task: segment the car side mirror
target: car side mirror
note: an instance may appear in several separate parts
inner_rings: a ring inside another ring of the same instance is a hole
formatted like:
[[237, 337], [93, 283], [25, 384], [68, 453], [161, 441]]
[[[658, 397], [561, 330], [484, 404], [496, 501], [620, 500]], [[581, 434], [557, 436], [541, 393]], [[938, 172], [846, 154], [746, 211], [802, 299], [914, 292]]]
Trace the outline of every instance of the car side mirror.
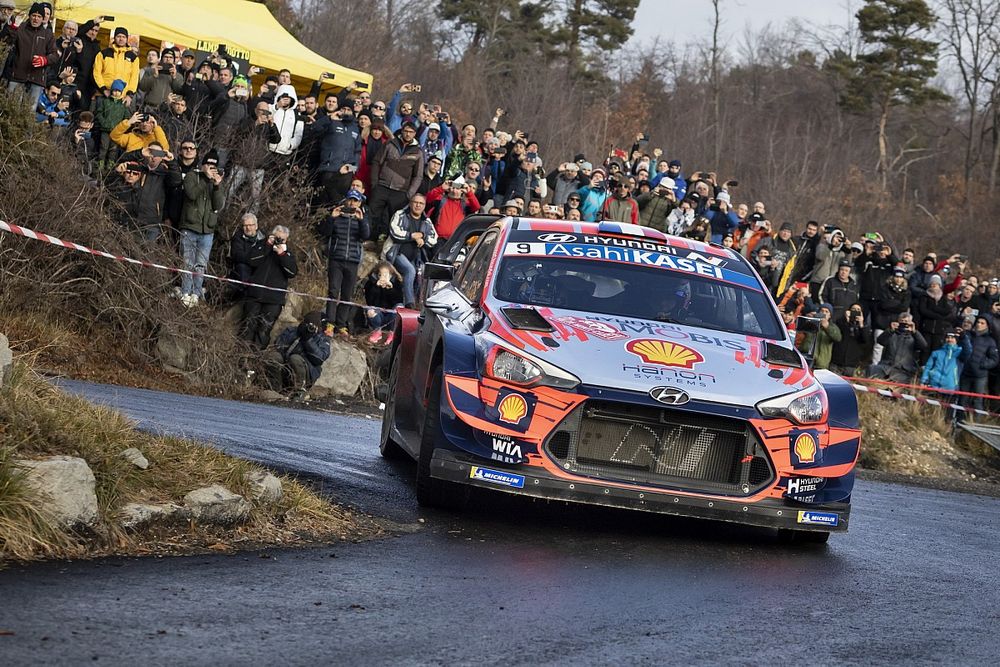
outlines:
[[815, 355], [815, 350], [818, 342], [821, 319], [807, 316], [799, 316], [796, 321], [797, 332], [809, 333], [813, 334], [810, 349], [802, 353], [811, 369], [813, 366]]
[[445, 264], [428, 262], [424, 264], [423, 271], [423, 277], [425, 281], [430, 281], [434, 280], [441, 281], [450, 281], [454, 278], [455, 268], [450, 264]]

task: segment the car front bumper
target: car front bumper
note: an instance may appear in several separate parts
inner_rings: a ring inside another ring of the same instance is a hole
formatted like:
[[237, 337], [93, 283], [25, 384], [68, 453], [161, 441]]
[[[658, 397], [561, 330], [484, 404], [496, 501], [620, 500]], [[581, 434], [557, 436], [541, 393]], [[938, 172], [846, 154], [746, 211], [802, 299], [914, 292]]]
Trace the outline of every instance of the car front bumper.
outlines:
[[[634, 490], [605, 485], [598, 479], [586, 482], [556, 478], [540, 468], [520, 466], [501, 466], [470, 455], [438, 448], [434, 451], [430, 468], [431, 476], [437, 479], [535, 498], [587, 504], [736, 523], [756, 526], [807, 531], [846, 532], [849, 526], [850, 503], [832, 503], [821, 505], [806, 505], [778, 499], [766, 499], [742, 503], [739, 499], [725, 500], [673, 493], [668, 490], [653, 492]], [[835, 524], [830, 522], [835, 515]]]

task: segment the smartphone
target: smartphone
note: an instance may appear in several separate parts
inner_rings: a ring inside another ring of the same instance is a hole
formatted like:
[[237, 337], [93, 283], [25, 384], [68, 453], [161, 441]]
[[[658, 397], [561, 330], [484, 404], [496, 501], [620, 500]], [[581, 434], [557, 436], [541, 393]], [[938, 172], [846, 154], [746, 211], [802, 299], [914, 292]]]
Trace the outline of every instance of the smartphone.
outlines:
[[321, 74], [321, 78], [326, 79], [334, 79], [335, 75], [329, 72], [324, 72]]
[[116, 20], [116, 16], [108, 16], [106, 15], [101, 18], [105, 21], [110, 21], [112, 22]]
[[876, 233], [866, 233], [864, 236], [865, 239], [876, 240], [877, 242], [878, 238], [878, 234]]
[[436, 113], [436, 117], [438, 121], [445, 121], [447, 117], [447, 114], [438, 112], [440, 113]]
[[421, 92], [422, 88], [423, 87], [419, 84], [417, 84], [413, 86], [413, 92]]
[[649, 132], [644, 132], [638, 142], [639, 148], [645, 147], [649, 142]]
[[86, 131], [81, 133], [81, 137], [85, 139], [89, 139], [92, 138], [92, 132], [90, 131]]

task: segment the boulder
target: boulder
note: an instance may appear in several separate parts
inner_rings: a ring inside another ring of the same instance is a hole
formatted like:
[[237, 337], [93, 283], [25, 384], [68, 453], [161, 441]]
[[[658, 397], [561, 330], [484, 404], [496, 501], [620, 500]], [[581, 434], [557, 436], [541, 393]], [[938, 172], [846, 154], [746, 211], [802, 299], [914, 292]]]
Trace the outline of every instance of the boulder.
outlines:
[[176, 373], [183, 374], [189, 371], [189, 361], [192, 355], [192, 341], [178, 334], [167, 326], [160, 331], [156, 345], [156, 354], [164, 370], [170, 373]]
[[380, 256], [378, 253], [366, 250], [363, 254], [358, 273], [358, 284], [363, 285], [369, 274], [380, 261]]
[[271, 504], [279, 501], [283, 496], [283, 489], [281, 480], [277, 477], [269, 472], [263, 471], [253, 471], [246, 476], [246, 480], [250, 488], [251, 496], [260, 503], [265, 504]]
[[87, 526], [95, 524], [98, 518], [98, 505], [95, 489], [95, 478], [86, 461], [80, 458], [67, 456], [54, 456], [39, 460], [17, 460], [17, 465], [27, 471], [26, 480], [29, 487], [39, 495], [41, 507], [64, 527]]
[[13, 357], [12, 352], [9, 346], [9, 342], [7, 338], [4, 334], [0, 333], [0, 387], [4, 386], [9, 379], [13, 368]]
[[285, 396], [277, 392], [270, 390], [265, 389], [258, 393], [258, 398], [263, 401], [268, 402], [275, 402], [288, 400]]
[[288, 294], [284, 305], [271, 330], [271, 341], [275, 340], [286, 327], [298, 325], [304, 316], [310, 309], [310, 301], [305, 297], [295, 294]]
[[147, 458], [143, 455], [141, 451], [136, 448], [129, 448], [121, 452], [121, 456], [138, 468], [144, 470], [149, 469], [150, 464]]
[[310, 394], [315, 397], [338, 396], [352, 396], [356, 394], [368, 371], [367, 359], [364, 353], [349, 343], [332, 338], [330, 342], [331, 350], [330, 356], [323, 365], [320, 377], [310, 389]]
[[244, 521], [248, 517], [251, 507], [250, 503], [240, 495], [233, 493], [221, 485], [214, 485], [193, 490], [184, 497], [185, 504], [195, 519], [204, 523], [215, 524], [230, 524]]
[[167, 522], [175, 520], [181, 520], [187, 518], [188, 512], [185, 508], [171, 503], [161, 504], [128, 503], [120, 510], [118, 516], [121, 526], [127, 529], [135, 529], [153, 522]]

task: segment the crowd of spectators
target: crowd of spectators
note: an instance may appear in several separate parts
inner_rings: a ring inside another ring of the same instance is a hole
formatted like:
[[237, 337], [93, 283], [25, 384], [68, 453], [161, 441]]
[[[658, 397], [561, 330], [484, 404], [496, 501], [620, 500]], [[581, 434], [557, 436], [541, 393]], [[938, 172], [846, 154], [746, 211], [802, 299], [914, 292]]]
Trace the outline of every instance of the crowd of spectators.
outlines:
[[[288, 69], [266, 77], [254, 67], [243, 73], [223, 49], [199, 62], [194, 52], [169, 48], [142, 52], [130, 44], [127, 26], [113, 26], [108, 46], [97, 43], [104, 16], [80, 25], [67, 20], [56, 35], [49, 3], [35, 3], [26, 14], [15, 15], [12, 0], [0, 0], [3, 40], [13, 47], [2, 72], [7, 91], [20, 97], [78, 160], [85, 178], [115, 195], [118, 221], [148, 243], [176, 244], [183, 264], [195, 274], [183, 276], [174, 293], [189, 308], [204, 302], [205, 290], [200, 274], [206, 271], [224, 207], [238, 207], [241, 226], [227, 235], [230, 277], [262, 287], [236, 287], [228, 295], [244, 304], [240, 335], [259, 348], [268, 348], [272, 329], [298, 268], [287, 225], [271, 224], [266, 234], [257, 219], [265, 184], [290, 171], [301, 175], [312, 192], [311, 208], [324, 214], [313, 239], [297, 239], [298, 246], [313, 244], [327, 260], [329, 298], [369, 304], [361, 309], [333, 302], [277, 338], [274, 376], [307, 387], [330, 350], [319, 338], [350, 335], [367, 326], [372, 344], [391, 343], [393, 307], [415, 305], [420, 268], [466, 216], [476, 212], [579, 221], [616, 220], [725, 246], [745, 255], [768, 285], [791, 330], [801, 315], [815, 315], [819, 326], [796, 337], [819, 368], [941, 388], [997, 394], [1000, 329], [1000, 280], [967, 273], [966, 258], [902, 249], [873, 231], [853, 241], [835, 224], [774, 222], [764, 202], [741, 201], [739, 183], [700, 169], [685, 174], [682, 161], [650, 146], [648, 136], [638, 135], [629, 150], [614, 150], [594, 163], [579, 153], [546, 173], [538, 140], [522, 130], [502, 127], [506, 111], [498, 108], [486, 128], [460, 122], [438, 104], [419, 101], [420, 85], [404, 84], [385, 102], [358, 84], [322, 95], [322, 79], [300, 97]], [[366, 250], [379, 253], [380, 263], [368, 275], [358, 275]], [[264, 79], [254, 91], [251, 77]]]

